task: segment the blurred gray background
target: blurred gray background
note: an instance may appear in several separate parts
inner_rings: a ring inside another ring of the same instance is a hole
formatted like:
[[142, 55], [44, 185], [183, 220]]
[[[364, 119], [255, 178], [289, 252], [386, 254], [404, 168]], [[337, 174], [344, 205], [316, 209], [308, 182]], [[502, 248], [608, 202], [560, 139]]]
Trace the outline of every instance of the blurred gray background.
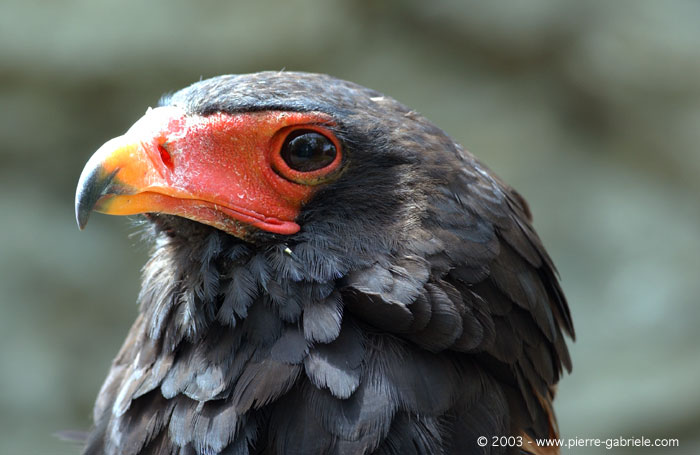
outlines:
[[680, 449], [582, 449], [576, 453], [700, 453], [700, 178], [700, 3], [692, 1], [528, 1], [507, 3], [452, 1], [320, 1], [275, 2], [173, 1], [3, 0], [0, 4], [0, 404], [0, 454], [75, 454], [79, 450], [50, 436], [56, 430], [88, 428], [95, 395], [135, 315], [139, 273], [148, 251], [128, 219], [95, 215], [85, 232], [78, 232], [73, 216], [73, 190], [86, 159], [106, 140], [123, 132], [165, 93], [211, 75], [283, 69], [324, 72], [383, 91], [426, 115], [478, 156], [529, 199], [535, 216], [535, 225], [558, 266], [571, 306], [579, 339], [571, 346], [575, 372], [562, 380], [556, 405], [563, 437], [619, 437], [680, 438]]

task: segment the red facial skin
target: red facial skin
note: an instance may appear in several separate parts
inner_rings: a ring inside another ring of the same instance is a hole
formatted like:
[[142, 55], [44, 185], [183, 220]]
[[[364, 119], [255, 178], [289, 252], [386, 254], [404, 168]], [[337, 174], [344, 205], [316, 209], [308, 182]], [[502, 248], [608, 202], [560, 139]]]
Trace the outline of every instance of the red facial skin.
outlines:
[[[301, 228], [295, 221], [303, 204], [310, 199], [317, 186], [338, 175], [343, 159], [340, 143], [330, 129], [335, 124], [329, 115], [313, 112], [308, 113], [272, 111], [231, 114], [219, 113], [204, 117], [187, 115], [178, 107], [165, 107], [149, 110], [126, 134], [108, 142], [97, 151], [83, 170], [81, 182], [97, 169], [101, 174], [114, 177], [95, 205], [94, 210], [110, 214], [163, 213], [177, 215], [210, 225], [242, 238], [251, 226], [278, 234], [294, 234]], [[338, 154], [329, 165], [311, 172], [300, 172], [289, 168], [279, 154], [286, 137], [297, 129], [312, 130], [324, 135], [334, 143]]]

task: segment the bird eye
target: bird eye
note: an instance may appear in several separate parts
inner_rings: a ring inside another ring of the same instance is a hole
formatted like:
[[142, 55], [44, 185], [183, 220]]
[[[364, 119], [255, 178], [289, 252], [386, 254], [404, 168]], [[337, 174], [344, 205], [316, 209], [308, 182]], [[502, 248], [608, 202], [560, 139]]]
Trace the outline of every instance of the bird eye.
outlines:
[[288, 136], [283, 143], [280, 154], [285, 163], [292, 169], [301, 172], [309, 172], [318, 170], [323, 168], [334, 162], [338, 152], [334, 143], [327, 137], [317, 132], [308, 130], [297, 130]]

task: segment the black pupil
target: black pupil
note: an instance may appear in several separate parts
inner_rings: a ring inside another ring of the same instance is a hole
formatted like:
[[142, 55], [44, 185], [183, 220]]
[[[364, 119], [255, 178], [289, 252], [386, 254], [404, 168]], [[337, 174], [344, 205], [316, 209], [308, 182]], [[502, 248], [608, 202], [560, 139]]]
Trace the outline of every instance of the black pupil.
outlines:
[[294, 170], [302, 172], [308, 172], [318, 170], [332, 163], [337, 155], [337, 151], [335, 146], [332, 141], [323, 135], [315, 132], [308, 131], [290, 135], [286, 140], [281, 151], [281, 155], [287, 165]]

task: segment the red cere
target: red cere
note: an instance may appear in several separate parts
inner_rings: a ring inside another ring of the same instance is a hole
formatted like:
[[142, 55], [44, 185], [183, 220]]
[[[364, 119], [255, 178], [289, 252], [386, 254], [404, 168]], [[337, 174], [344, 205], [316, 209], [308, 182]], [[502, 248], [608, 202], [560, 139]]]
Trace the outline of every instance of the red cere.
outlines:
[[[218, 113], [205, 117], [180, 114], [164, 123], [165, 129], [155, 134], [162, 139], [155, 141], [160, 159], [167, 169], [157, 192], [182, 200], [199, 201], [244, 223], [272, 232], [288, 234], [298, 231], [300, 227], [294, 222], [303, 204], [309, 200], [319, 184], [336, 174], [342, 160], [339, 142], [330, 129], [334, 124], [333, 119], [325, 114], [276, 111], [233, 114]], [[284, 168], [280, 158], [280, 146], [289, 133], [298, 129], [316, 131], [328, 138], [338, 150], [332, 165], [306, 174]], [[206, 218], [197, 220], [206, 223]]]

